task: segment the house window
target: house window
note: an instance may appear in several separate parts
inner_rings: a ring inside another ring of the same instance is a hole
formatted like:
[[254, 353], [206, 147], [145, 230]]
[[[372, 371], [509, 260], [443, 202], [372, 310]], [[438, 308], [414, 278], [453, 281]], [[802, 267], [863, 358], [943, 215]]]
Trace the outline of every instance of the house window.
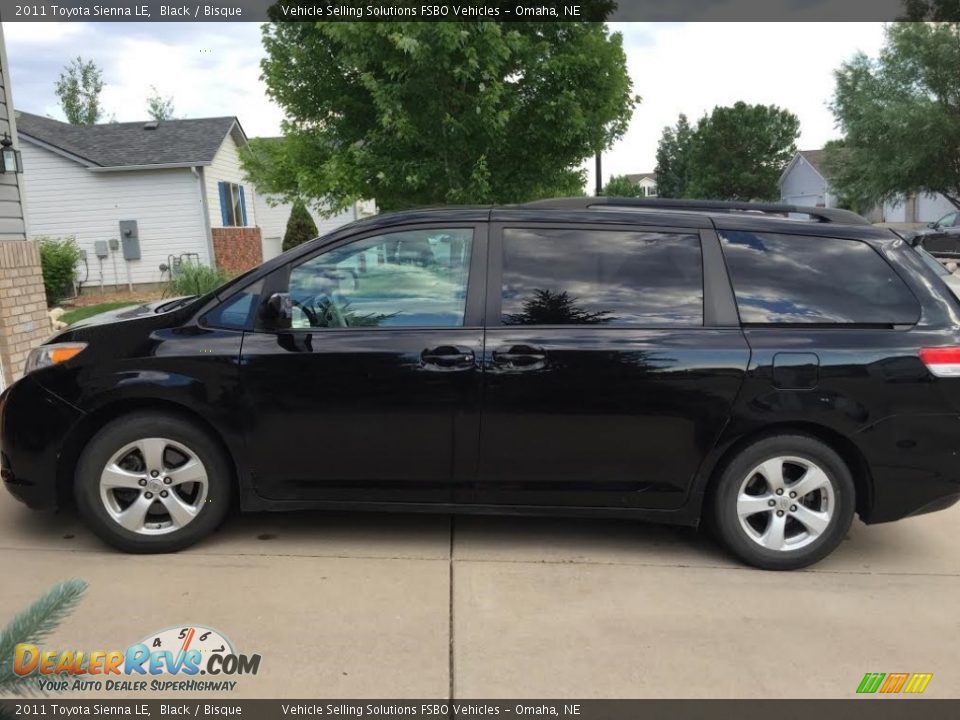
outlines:
[[233, 183], [220, 181], [218, 187], [220, 200], [221, 216], [223, 226], [247, 226], [247, 217], [244, 190], [243, 186]]

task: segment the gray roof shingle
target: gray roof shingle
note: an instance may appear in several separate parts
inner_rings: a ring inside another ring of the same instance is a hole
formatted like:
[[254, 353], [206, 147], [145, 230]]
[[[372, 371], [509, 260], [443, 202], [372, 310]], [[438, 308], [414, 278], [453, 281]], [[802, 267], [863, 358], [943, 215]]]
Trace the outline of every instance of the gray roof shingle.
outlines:
[[811, 166], [820, 173], [823, 174], [822, 166], [825, 155], [825, 149], [817, 149], [813, 150], [802, 150], [797, 152], [809, 162]]
[[145, 129], [146, 121], [100, 124], [89, 126], [73, 125], [30, 113], [17, 111], [16, 119], [18, 132], [22, 134], [85, 160], [92, 166], [105, 168], [175, 164], [205, 165], [211, 163], [226, 136], [238, 121], [233, 116], [159, 121], [155, 129]]

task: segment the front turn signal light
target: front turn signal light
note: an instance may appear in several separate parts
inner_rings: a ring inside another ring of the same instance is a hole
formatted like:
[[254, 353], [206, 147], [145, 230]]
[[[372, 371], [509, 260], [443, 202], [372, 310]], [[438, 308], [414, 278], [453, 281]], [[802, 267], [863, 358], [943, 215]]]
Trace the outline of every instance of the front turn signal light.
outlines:
[[87, 343], [55, 343], [47, 345], [43, 345], [31, 351], [25, 363], [24, 374], [29, 373], [35, 370], [65, 362], [76, 356], [85, 349]]

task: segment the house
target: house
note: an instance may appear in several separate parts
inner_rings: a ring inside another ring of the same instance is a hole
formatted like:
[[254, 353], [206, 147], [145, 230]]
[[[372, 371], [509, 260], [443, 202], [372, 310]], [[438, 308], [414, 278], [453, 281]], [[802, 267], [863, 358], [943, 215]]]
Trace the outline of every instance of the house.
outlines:
[[629, 174], [626, 177], [640, 187], [642, 191], [639, 197], [657, 197], [657, 181], [655, 172], [647, 172], [649, 173]]
[[[36, 243], [28, 242], [24, 217], [24, 174], [0, 164], [0, 391], [21, 376], [26, 358], [30, 350], [44, 341], [51, 334], [51, 326], [47, 311], [39, 251]], [[15, 151], [21, 148], [16, 122], [13, 116], [13, 104], [7, 58], [2, 29], [0, 27], [0, 139]]]
[[[238, 153], [249, 141], [235, 116], [77, 126], [26, 112], [17, 113], [23, 146], [23, 162], [28, 168], [26, 229], [30, 237], [74, 237], [86, 254], [86, 268], [80, 271], [84, 287], [150, 286], [169, 280], [169, 268], [182, 261], [213, 265], [234, 274], [248, 269], [277, 253], [279, 236], [289, 214], [289, 206], [272, 208], [245, 180]], [[333, 222], [340, 225], [354, 218], [345, 213]]]
[[798, 151], [784, 170], [779, 179], [781, 201], [788, 204], [811, 207], [837, 208], [837, 197], [830, 190], [823, 166], [825, 152], [822, 148], [816, 150]]
[[[782, 202], [795, 205], [832, 208], [837, 207], [838, 197], [831, 191], [823, 165], [825, 154], [823, 149], [798, 151], [780, 176], [779, 185]], [[867, 213], [867, 217], [874, 222], [913, 224], [931, 222], [956, 209], [943, 195], [922, 195], [902, 197], [889, 201]]]

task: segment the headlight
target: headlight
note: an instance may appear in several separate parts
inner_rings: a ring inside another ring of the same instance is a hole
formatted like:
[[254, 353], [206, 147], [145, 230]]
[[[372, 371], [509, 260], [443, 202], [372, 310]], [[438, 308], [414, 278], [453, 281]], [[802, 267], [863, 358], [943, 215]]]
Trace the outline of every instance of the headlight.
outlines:
[[86, 343], [55, 343], [47, 345], [43, 345], [31, 351], [25, 362], [24, 375], [35, 370], [65, 362], [78, 354], [86, 347]]

